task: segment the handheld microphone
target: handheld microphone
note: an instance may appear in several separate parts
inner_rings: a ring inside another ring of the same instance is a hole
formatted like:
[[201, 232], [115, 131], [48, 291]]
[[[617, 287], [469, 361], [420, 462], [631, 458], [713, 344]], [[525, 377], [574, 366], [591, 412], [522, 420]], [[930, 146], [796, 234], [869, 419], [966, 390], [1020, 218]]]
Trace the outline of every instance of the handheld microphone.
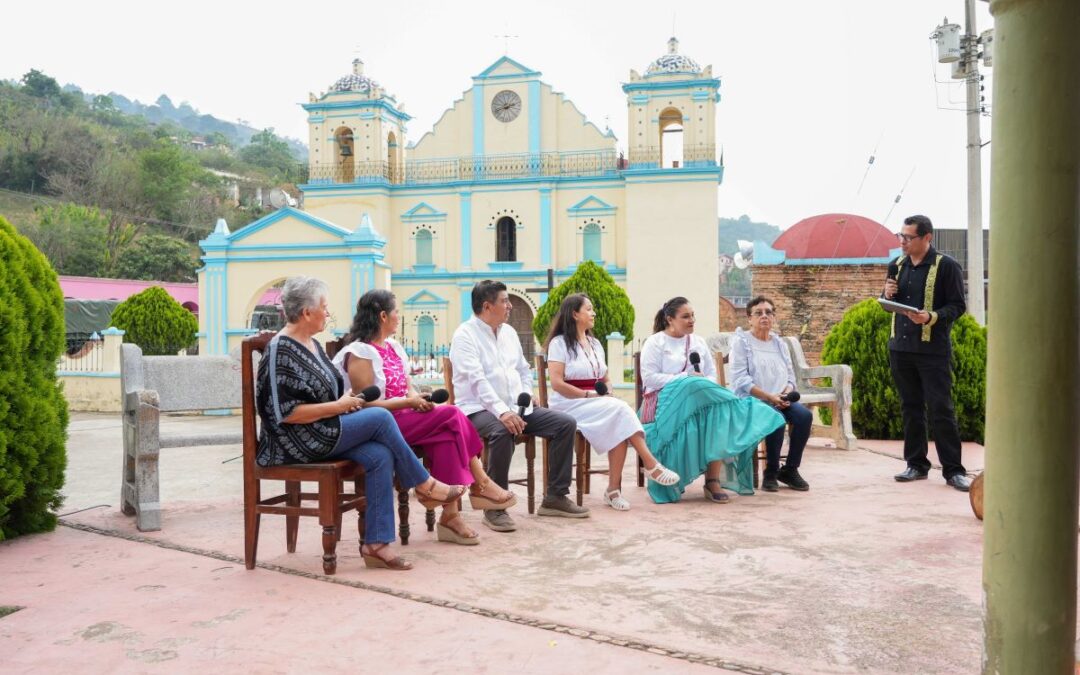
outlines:
[[531, 395], [527, 392], [521, 392], [517, 398], [518, 414], [521, 418], [525, 416], [525, 411], [531, 404]]
[[422, 395], [422, 398], [434, 404], [441, 404], [447, 402], [449, 399], [449, 392], [445, 389], [440, 388], [432, 392], [428, 393]]
[[609, 389], [605, 382], [598, 380], [594, 385], [594, 389], [599, 396], [603, 396], [608, 395]]
[[796, 402], [800, 400], [801, 396], [799, 392], [795, 390], [789, 392], [780, 396], [781, 399], [790, 402]]
[[372, 385], [362, 390], [357, 396], [367, 402], [376, 401], [381, 395], [381, 391], [378, 386]]
[[700, 355], [696, 351], [689, 353], [689, 361], [693, 368], [696, 373], [702, 373], [700, 365], [701, 359]]

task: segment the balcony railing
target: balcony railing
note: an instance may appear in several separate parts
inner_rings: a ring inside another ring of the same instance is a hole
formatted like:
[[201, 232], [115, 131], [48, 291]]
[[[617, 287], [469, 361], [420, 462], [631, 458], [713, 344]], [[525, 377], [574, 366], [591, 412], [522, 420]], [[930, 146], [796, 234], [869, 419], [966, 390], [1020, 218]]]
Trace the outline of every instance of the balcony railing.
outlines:
[[[403, 165], [386, 161], [354, 161], [350, 158], [342, 158], [341, 162], [304, 164], [296, 166], [292, 182], [300, 184], [321, 185], [344, 184], [386, 184], [419, 185], [454, 182], [476, 182], [511, 179], [616, 176], [628, 164], [613, 151], [600, 151], [527, 153], [519, 154], [472, 156], [451, 158], [408, 160]], [[687, 166], [701, 165], [707, 161], [716, 162], [711, 146], [684, 150]]]

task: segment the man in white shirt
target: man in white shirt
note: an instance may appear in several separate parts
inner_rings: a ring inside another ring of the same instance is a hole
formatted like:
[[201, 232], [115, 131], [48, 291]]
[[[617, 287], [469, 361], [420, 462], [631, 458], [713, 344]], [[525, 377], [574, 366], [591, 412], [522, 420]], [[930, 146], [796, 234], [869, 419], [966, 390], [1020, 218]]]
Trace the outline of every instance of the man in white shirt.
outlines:
[[[517, 406], [522, 392], [532, 396], [532, 372], [523, 354], [517, 334], [507, 323], [512, 307], [505, 284], [485, 279], [476, 284], [471, 292], [474, 316], [459, 326], [453, 336], [450, 349], [456, 405], [467, 415], [480, 435], [487, 440], [489, 449], [487, 473], [500, 487], [507, 488], [509, 468], [515, 447], [514, 438], [523, 433], [549, 439], [549, 461], [548, 490], [538, 510], [538, 515], [581, 518], [589, 516], [589, 511], [568, 498], [571, 480], [576, 423], [572, 417], [543, 408], [528, 407], [523, 411]], [[508, 532], [517, 529], [514, 521], [505, 510], [485, 510], [484, 524], [495, 531]]]

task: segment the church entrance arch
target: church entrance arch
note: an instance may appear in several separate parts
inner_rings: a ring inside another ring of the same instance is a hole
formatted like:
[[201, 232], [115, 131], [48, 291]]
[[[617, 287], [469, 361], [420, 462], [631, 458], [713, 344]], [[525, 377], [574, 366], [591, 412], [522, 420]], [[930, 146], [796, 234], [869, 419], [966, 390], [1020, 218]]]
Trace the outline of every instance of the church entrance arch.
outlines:
[[509, 298], [512, 305], [512, 309], [509, 321], [510, 326], [517, 332], [524, 356], [532, 368], [536, 351], [536, 341], [533, 334], [532, 325], [534, 314], [531, 303], [521, 297], [510, 293]]
[[280, 277], [262, 285], [249, 299], [243, 315], [246, 317], [245, 328], [260, 330], [280, 330], [285, 324], [284, 312], [281, 310], [280, 291], [286, 281], [286, 277]]

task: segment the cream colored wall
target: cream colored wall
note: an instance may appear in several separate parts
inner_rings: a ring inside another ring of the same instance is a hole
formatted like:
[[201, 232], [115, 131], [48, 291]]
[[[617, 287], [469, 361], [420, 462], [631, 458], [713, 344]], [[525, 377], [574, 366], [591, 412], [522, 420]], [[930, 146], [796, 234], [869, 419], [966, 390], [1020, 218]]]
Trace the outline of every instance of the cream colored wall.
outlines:
[[69, 410], [83, 412], [118, 412], [122, 411], [121, 400], [121, 388], [119, 375], [111, 377], [96, 377], [72, 375], [63, 375], [58, 378], [63, 384], [64, 396], [68, 403]]
[[[636, 309], [635, 337], [651, 335], [652, 318], [664, 302], [671, 297], [681, 295], [688, 297], [695, 309], [698, 333], [707, 334], [718, 330], [718, 243], [716, 234], [717, 212], [717, 183], [713, 180], [697, 182], [628, 182], [626, 193], [627, 213], [627, 290]], [[641, 180], [659, 180], [656, 175]]]
[[388, 190], [383, 190], [376, 194], [366, 194], [362, 196], [341, 196], [332, 193], [326, 197], [316, 192], [310, 192], [305, 195], [304, 210], [308, 213], [352, 231], [359, 227], [363, 214], [368, 212], [376, 229], [382, 236], [387, 236], [387, 224], [398, 214], [393, 214]]
[[550, 85], [541, 84], [541, 98], [543, 102], [541, 121], [541, 147], [543, 151], [569, 151], [616, 150], [616, 139], [605, 136], [595, 123], [590, 123], [582, 112], [564, 94], [554, 91]]
[[[622, 268], [625, 263], [625, 192], [622, 185], [604, 188], [581, 184], [574, 187], [562, 187], [552, 192], [553, 237], [556, 243], [556, 254], [553, 259], [556, 267], [563, 268], [580, 263], [583, 257], [583, 243], [582, 228], [590, 219], [594, 219], [605, 228], [602, 237], [602, 258], [605, 264], [613, 264]], [[591, 214], [572, 216], [566, 210], [590, 196], [594, 196], [617, 209], [614, 214]]]
[[425, 159], [466, 156], [472, 154], [473, 99], [476, 90], [470, 89], [463, 94], [463, 98], [455, 101], [435, 124], [432, 130], [419, 138], [414, 147], [407, 152], [407, 159]]
[[[507, 83], [496, 80], [484, 82], [484, 154], [489, 155], [520, 154], [529, 152], [528, 134], [529, 122], [529, 106], [528, 83], [523, 81]], [[496, 95], [505, 90], [514, 91], [522, 100], [522, 108], [519, 115], [508, 124], [498, 120], [491, 112], [491, 102]]]

